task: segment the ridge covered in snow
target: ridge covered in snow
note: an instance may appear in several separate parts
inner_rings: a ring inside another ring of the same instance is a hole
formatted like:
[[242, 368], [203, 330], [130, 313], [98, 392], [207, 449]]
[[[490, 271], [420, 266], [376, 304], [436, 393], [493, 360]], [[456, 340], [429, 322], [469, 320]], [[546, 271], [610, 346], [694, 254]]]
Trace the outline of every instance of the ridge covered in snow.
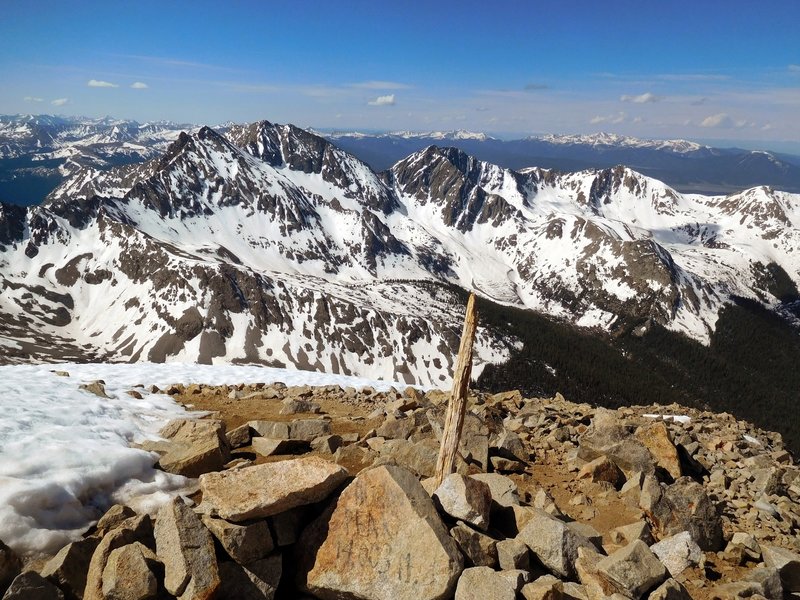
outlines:
[[[608, 330], [657, 323], [707, 343], [721, 308], [735, 296], [753, 298], [779, 309], [779, 281], [800, 281], [800, 196], [760, 187], [725, 196], [687, 195], [625, 167], [565, 173], [533, 168], [516, 171], [482, 161], [454, 148], [426, 147], [379, 174], [329, 141], [300, 128], [263, 122], [229, 127], [223, 136], [209, 128], [179, 135], [164, 154], [145, 163], [106, 170], [81, 168], [56, 189], [43, 206], [25, 209], [0, 204], [0, 342], [6, 362], [74, 358], [121, 361], [179, 361], [260, 363], [428, 384], [445, 384], [458, 343], [464, 299], [453, 288], [472, 290], [496, 302], [536, 310], [576, 324]], [[506, 359], [516, 342], [491, 329], [481, 328], [477, 353], [478, 366]]]

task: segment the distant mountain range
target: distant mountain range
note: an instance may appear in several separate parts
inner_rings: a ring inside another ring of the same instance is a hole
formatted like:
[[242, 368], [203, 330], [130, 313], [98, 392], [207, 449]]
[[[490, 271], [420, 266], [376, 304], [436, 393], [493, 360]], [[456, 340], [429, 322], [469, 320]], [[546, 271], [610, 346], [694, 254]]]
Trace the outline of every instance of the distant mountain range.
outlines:
[[[762, 185], [790, 192], [800, 192], [800, 156], [772, 152], [714, 148], [683, 140], [646, 140], [603, 133], [592, 135], [544, 135], [515, 140], [501, 140], [482, 133], [463, 131], [411, 132], [407, 131], [379, 134], [351, 132], [318, 133], [312, 130], [314, 134], [327, 138], [369, 165], [376, 172], [385, 171], [404, 158], [431, 145], [456, 147], [481, 160], [515, 170], [536, 167], [564, 172], [607, 168], [622, 165], [659, 180], [684, 193], [727, 194]], [[160, 154], [184, 131], [191, 133], [198, 131], [200, 126], [161, 121], [147, 123], [109, 118], [95, 119], [41, 115], [0, 116], [0, 201], [25, 205], [37, 204], [65, 179], [82, 167], [101, 169], [142, 162]], [[223, 134], [235, 124], [227, 123], [213, 127]]]
[[[722, 309], [739, 297], [749, 298], [790, 320], [800, 278], [800, 196], [762, 186], [727, 196], [683, 195], [663, 183], [622, 166], [563, 174], [538, 167], [516, 171], [477, 159], [456, 148], [429, 147], [409, 155], [381, 174], [327, 139], [295, 127], [263, 121], [218, 132], [208, 127], [180, 135], [160, 154], [142, 163], [112, 167], [77, 164], [40, 207], [0, 204], [0, 352], [5, 362], [67, 358], [113, 361], [220, 361], [270, 364], [436, 384], [448, 379], [464, 307], [458, 290], [471, 290], [498, 304], [533, 310], [565, 322], [615, 334], [663, 327], [708, 344]], [[479, 333], [478, 363], [502, 362], [519, 347], [514, 335], [486, 324]]]
[[657, 178], [683, 193], [726, 194], [765, 184], [785, 191], [800, 192], [800, 156], [772, 152], [714, 148], [683, 140], [645, 140], [605, 133], [590, 135], [544, 135], [515, 140], [501, 140], [478, 133], [458, 130], [447, 132], [369, 134], [345, 132], [322, 134], [366, 162], [377, 171], [385, 170], [409, 154], [420, 150], [429, 145], [446, 145], [456, 147], [479, 159], [516, 170], [533, 166], [567, 172], [624, 165], [650, 177]]

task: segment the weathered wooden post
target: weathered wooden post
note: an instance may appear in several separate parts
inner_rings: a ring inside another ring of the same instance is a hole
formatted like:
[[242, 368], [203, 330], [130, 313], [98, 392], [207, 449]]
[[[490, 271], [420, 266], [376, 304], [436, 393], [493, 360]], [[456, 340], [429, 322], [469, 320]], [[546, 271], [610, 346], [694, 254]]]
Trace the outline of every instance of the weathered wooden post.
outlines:
[[474, 293], [469, 295], [460, 346], [454, 370], [452, 393], [448, 406], [437, 463], [435, 478], [435, 487], [439, 486], [445, 477], [454, 471], [455, 458], [458, 448], [464, 420], [467, 402], [467, 397], [471, 373], [473, 346], [477, 324]]

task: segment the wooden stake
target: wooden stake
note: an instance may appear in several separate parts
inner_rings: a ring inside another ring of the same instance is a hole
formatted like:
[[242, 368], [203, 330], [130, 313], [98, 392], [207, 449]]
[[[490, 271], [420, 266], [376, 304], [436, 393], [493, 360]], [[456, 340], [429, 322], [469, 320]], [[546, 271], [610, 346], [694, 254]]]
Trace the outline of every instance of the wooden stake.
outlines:
[[435, 478], [435, 487], [439, 487], [445, 477], [453, 472], [465, 415], [472, 364], [473, 345], [477, 326], [477, 319], [474, 294], [470, 294], [467, 306], [463, 330], [454, 372], [452, 394], [448, 406], [437, 463]]

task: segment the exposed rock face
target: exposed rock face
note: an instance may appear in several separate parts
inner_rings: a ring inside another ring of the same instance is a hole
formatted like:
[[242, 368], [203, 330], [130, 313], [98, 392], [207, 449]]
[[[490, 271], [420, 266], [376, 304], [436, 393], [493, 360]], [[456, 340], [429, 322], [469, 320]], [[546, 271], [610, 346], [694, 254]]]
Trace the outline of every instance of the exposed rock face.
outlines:
[[236, 522], [259, 518], [277, 514], [298, 506], [315, 503], [325, 498], [344, 481], [347, 475], [346, 470], [320, 458], [312, 456], [274, 463], [270, 463], [222, 473], [209, 473], [200, 477], [200, 485], [203, 492], [203, 502], [209, 506], [212, 512], [222, 518]]
[[701, 549], [694, 541], [689, 532], [682, 532], [671, 537], [666, 538], [651, 546], [651, 550], [667, 568], [669, 572], [673, 577], [677, 576], [686, 569], [699, 563], [702, 559], [703, 555]]
[[239, 564], [247, 564], [260, 559], [264, 557], [274, 549], [274, 543], [267, 523], [263, 520], [239, 524], [208, 516], [204, 516], [202, 520], [204, 524], [219, 542], [228, 554]]
[[676, 480], [682, 476], [682, 471], [680, 461], [677, 450], [673, 443], [665, 423], [661, 422], [657, 422], [649, 426], [637, 428], [636, 436], [650, 452], [654, 458], [656, 466], [664, 469], [672, 478]]
[[207, 600], [213, 597], [220, 583], [212, 536], [194, 512], [178, 498], [159, 509], [154, 528], [157, 555], [164, 564], [165, 572], [165, 587], [167, 591], [182, 600]]
[[[443, 525], [428, 495], [413, 474], [398, 467], [382, 466], [363, 472], [342, 493], [330, 514], [323, 517], [308, 530], [301, 541], [307, 567], [305, 583], [310, 591], [321, 598], [357, 597], [384, 600], [406, 597], [425, 599], [445, 599], [452, 593], [463, 566], [461, 555]], [[322, 537], [316, 544], [311, 542], [316, 536]]]

